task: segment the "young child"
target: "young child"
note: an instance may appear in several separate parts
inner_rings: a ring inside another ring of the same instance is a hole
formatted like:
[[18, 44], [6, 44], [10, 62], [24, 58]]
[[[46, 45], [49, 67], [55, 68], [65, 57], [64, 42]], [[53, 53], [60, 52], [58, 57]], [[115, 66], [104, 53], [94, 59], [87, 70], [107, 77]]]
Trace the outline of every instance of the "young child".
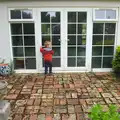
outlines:
[[42, 48], [41, 46], [40, 51], [41, 52], [44, 58], [45, 74], [47, 74], [48, 73], [48, 69], [49, 67], [49, 74], [52, 74], [52, 56], [54, 53], [54, 52], [51, 47], [52, 47], [51, 44], [51, 42], [49, 41], [45, 41], [44, 46], [45, 44], [45, 48]]

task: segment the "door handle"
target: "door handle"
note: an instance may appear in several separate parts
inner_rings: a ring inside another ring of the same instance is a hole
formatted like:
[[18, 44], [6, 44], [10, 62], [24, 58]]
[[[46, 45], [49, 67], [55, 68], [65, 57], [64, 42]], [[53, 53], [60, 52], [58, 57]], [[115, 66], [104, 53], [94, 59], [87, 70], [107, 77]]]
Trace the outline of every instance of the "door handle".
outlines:
[[[64, 40], [66, 41], [70, 41], [70, 39], [66, 39], [68, 40]], [[61, 39], [58, 39], [58, 41], [61, 41]]]

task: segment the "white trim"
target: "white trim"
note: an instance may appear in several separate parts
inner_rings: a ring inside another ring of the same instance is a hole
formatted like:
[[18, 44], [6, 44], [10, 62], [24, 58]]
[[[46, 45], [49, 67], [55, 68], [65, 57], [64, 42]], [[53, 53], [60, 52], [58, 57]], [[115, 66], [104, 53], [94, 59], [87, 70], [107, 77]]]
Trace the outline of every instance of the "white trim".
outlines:
[[98, 68], [100, 69], [92, 69], [91, 73], [92, 72], [112, 72], [112, 68], [100, 68], [102, 69]]

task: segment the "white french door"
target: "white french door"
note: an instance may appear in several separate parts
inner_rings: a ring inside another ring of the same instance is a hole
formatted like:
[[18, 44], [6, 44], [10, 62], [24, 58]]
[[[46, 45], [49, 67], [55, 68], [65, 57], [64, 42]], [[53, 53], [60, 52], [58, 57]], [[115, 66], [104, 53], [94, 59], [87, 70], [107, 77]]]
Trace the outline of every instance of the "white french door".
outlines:
[[[41, 45], [44, 46], [45, 39], [46, 40], [50, 40], [52, 43], [52, 49], [53, 49], [55, 53], [53, 57], [53, 71], [81, 71], [79, 70], [83, 71], [90, 70], [91, 68], [91, 40], [92, 42], [90, 34], [92, 35], [92, 28], [91, 30], [92, 18], [90, 17], [91, 11], [91, 9], [85, 9], [73, 8], [75, 9], [70, 8], [64, 9], [66, 8], [58, 8], [60, 9], [52, 8], [43, 8], [41, 9], [40, 10], [40, 24], [41, 32], [40, 37]], [[42, 64], [41, 68], [42, 70], [44, 66], [42, 58], [41, 57]]]

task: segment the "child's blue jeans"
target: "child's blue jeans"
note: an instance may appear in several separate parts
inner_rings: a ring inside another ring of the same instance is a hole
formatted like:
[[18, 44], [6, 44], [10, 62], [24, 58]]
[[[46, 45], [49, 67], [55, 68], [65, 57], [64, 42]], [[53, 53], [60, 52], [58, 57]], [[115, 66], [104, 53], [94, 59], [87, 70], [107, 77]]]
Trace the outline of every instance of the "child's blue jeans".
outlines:
[[48, 72], [48, 67], [49, 69], [49, 73], [53, 73], [52, 72], [52, 62], [50, 61], [46, 61], [44, 62], [45, 68], [45, 74], [47, 74]]

